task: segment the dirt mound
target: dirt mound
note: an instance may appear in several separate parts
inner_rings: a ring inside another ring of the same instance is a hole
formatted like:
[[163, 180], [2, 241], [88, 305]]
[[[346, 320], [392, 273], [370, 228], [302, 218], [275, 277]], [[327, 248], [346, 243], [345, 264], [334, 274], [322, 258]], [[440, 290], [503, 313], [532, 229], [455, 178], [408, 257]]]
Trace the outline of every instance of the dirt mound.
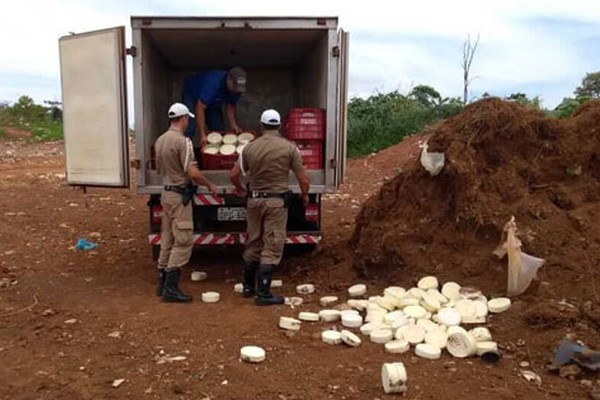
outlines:
[[489, 290], [502, 291], [506, 280], [504, 265], [490, 254], [499, 241], [503, 226], [512, 215], [516, 217], [525, 251], [548, 260], [548, 265], [543, 269], [547, 281], [564, 279], [566, 271], [585, 273], [600, 256], [600, 124], [600, 101], [587, 102], [568, 120], [549, 119], [544, 114], [519, 105], [492, 98], [479, 101], [469, 106], [460, 114], [431, 129], [429, 141], [430, 151], [445, 152], [446, 164], [439, 176], [431, 177], [417, 162], [383, 185], [379, 193], [369, 199], [357, 217], [355, 230], [351, 243], [355, 266], [364, 274], [371, 276], [401, 272], [415, 278], [425, 273], [436, 273], [439, 277], [471, 279], [481, 287]]

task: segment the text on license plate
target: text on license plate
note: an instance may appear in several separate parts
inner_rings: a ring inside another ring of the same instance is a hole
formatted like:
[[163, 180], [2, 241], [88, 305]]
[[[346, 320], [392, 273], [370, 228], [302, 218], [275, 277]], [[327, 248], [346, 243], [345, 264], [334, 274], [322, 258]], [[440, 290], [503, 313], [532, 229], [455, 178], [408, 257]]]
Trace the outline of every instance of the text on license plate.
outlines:
[[242, 207], [219, 207], [218, 210], [218, 221], [242, 221], [246, 220], [246, 209]]

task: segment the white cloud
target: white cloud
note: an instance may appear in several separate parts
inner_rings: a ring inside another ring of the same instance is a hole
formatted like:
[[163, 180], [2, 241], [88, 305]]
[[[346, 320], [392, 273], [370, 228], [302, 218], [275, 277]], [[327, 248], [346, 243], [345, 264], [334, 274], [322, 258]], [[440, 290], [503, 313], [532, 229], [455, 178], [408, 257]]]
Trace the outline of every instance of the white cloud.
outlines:
[[[129, 25], [129, 15], [339, 15], [341, 25], [351, 33], [350, 92], [365, 95], [376, 89], [384, 90], [405, 89], [416, 83], [430, 84], [446, 95], [458, 96], [462, 92], [460, 64], [461, 44], [467, 34], [481, 32], [481, 44], [473, 65], [473, 75], [478, 77], [473, 83], [473, 93], [513, 91], [521, 88], [536, 91], [551, 105], [571, 93], [564, 93], [565, 87], [574, 87], [586, 71], [597, 69], [600, 62], [600, 51], [582, 52], [577, 44], [583, 34], [588, 35], [586, 46], [595, 46], [590, 37], [600, 37], [600, 2], [584, 0], [574, 1], [552, 0], [508, 0], [493, 2], [474, 0], [399, 2], [376, 0], [365, 2], [306, 0], [300, 2], [264, 0], [243, 1], [233, 0], [126, 1], [106, 0], [83, 1], [67, 0], [51, 2], [30, 0], [11, 3], [10, 10], [0, 14], [0, 99], [14, 100], [22, 83], [22, 92], [35, 94], [37, 100], [59, 97], [58, 37], [71, 31], [80, 32], [118, 25]], [[545, 20], [555, 22], [552, 29], [544, 29]], [[578, 25], [591, 24], [587, 31], [575, 29]], [[22, 79], [7, 83], [7, 79], [21, 74]], [[29, 85], [22, 80], [31, 76]]]

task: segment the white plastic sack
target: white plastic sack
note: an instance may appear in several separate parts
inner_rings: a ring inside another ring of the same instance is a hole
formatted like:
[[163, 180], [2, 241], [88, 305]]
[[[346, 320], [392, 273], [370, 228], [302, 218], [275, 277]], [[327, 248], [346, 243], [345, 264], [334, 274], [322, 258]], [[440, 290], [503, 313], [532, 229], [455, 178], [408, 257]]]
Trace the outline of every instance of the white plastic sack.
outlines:
[[422, 149], [420, 157], [420, 162], [423, 168], [429, 172], [431, 176], [436, 176], [440, 173], [444, 166], [445, 162], [445, 153], [440, 153], [434, 152], [432, 153], [428, 152], [428, 145], [426, 140], [420, 147]]
[[502, 249], [498, 248], [493, 253], [501, 258], [508, 254], [508, 271], [507, 292], [508, 296], [514, 296], [519, 295], [526, 291], [537, 274], [537, 272], [546, 261], [540, 258], [535, 257], [521, 251], [521, 243], [517, 236], [517, 229], [514, 217], [512, 217], [510, 221], [505, 225], [506, 241], [502, 246]]

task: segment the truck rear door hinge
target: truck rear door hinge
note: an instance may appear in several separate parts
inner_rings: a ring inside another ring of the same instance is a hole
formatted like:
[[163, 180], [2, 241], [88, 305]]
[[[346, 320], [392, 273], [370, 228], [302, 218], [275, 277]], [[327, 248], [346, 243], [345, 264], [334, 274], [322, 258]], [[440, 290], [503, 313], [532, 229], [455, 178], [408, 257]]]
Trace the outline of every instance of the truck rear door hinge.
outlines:
[[133, 46], [132, 46], [128, 48], [127, 47], [126, 54], [131, 56], [133, 57], [136, 57], [138, 53], [137, 51], [137, 47]]
[[334, 46], [332, 49], [332, 56], [338, 58], [336, 57], [340, 57], [340, 47], [338, 46]]
[[335, 169], [337, 166], [337, 159], [333, 158], [334, 159], [330, 159], [330, 168]]

